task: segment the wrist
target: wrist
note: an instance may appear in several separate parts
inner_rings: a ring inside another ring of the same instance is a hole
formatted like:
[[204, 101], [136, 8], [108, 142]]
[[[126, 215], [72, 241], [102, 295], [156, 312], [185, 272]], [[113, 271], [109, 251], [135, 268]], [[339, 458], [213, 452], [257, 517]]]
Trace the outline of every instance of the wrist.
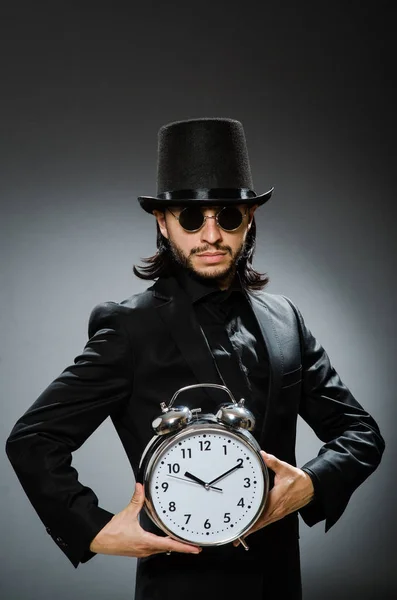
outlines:
[[110, 547], [110, 543], [111, 539], [105, 530], [108, 527], [105, 525], [92, 540], [89, 548], [91, 552], [98, 553], [108, 553], [105, 551], [109, 551]]
[[312, 479], [309, 474], [305, 471], [301, 470], [302, 478], [304, 482], [304, 489], [305, 497], [307, 500], [307, 502], [311, 502], [314, 498], [315, 496], [315, 492], [313, 483]]

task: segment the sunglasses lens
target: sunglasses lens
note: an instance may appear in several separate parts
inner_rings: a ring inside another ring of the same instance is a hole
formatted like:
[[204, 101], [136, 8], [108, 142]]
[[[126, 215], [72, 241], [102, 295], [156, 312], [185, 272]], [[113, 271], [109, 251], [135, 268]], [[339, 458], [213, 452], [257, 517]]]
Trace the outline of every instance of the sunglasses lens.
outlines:
[[218, 221], [220, 226], [224, 229], [230, 231], [236, 229], [241, 225], [243, 218], [242, 214], [236, 207], [230, 206], [231, 207], [226, 207], [221, 210], [218, 215]]
[[[194, 207], [187, 207], [181, 211], [179, 218], [179, 222], [183, 229], [187, 231], [196, 231], [200, 229], [204, 222], [204, 218], [200, 206]], [[241, 225], [243, 218], [243, 214], [235, 207], [229, 206], [223, 208], [218, 214], [218, 222], [221, 228], [227, 231], [231, 231], [236, 229]]]
[[179, 223], [185, 230], [189, 231], [193, 231], [197, 230], [202, 226], [204, 218], [202, 213], [199, 207], [187, 207], [180, 212], [179, 219]]

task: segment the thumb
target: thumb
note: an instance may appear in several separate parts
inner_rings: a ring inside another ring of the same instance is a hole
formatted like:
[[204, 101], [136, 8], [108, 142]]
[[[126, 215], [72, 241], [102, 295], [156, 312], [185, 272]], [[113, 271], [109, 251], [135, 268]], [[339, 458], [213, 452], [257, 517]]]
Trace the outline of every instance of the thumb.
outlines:
[[282, 466], [282, 461], [281, 461], [273, 455], [271, 454], [266, 453], [265, 451], [261, 451], [260, 453], [265, 463], [272, 471], [277, 472]]
[[142, 508], [144, 503], [145, 497], [143, 485], [137, 482], [135, 486], [135, 490], [133, 495], [129, 503], [128, 507], [132, 508], [132, 512], [136, 515], [138, 515]]

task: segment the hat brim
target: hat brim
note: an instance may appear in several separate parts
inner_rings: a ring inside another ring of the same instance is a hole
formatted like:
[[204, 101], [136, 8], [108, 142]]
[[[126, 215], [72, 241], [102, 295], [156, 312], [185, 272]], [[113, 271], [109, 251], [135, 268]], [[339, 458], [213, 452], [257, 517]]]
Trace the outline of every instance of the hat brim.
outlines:
[[269, 200], [273, 192], [274, 188], [273, 186], [270, 190], [260, 195], [248, 198], [225, 198], [219, 199], [215, 198], [209, 199], [199, 199], [195, 198], [189, 199], [188, 198], [175, 200], [161, 198], [149, 196], [139, 196], [138, 199], [141, 206], [144, 210], [150, 214], [152, 214], [154, 209], [161, 210], [169, 206], [187, 206], [192, 204], [201, 206], [222, 205], [222, 206], [235, 204], [262, 205]]

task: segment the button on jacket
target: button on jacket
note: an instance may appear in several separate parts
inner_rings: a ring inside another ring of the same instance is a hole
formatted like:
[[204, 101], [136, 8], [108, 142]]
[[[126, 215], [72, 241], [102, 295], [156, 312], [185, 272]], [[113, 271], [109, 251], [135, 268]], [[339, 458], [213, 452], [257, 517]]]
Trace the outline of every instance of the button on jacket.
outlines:
[[[319, 453], [303, 466], [313, 479], [316, 500], [299, 511], [309, 527], [324, 519], [326, 532], [339, 520], [354, 490], [378, 467], [384, 448], [384, 441], [374, 420], [359, 403], [335, 371], [325, 350], [311, 332], [297, 306], [285, 296], [263, 292], [231, 293], [231, 312], [220, 328], [221, 319], [209, 317], [213, 306], [192, 298], [177, 277], [160, 278], [146, 291], [119, 302], [106, 302], [96, 306], [90, 316], [87, 344], [80, 354], [42, 393], [15, 425], [7, 441], [7, 454], [26, 493], [51, 537], [75, 567], [95, 556], [88, 548], [92, 540], [113, 515], [101, 506], [94, 491], [80, 481], [71, 463], [73, 454], [107, 417], [111, 418], [136, 476], [141, 455], [152, 436], [151, 422], [160, 412], [159, 403], [170, 399], [178, 388], [195, 383], [222, 383], [221, 375], [236, 388], [236, 394], [245, 393], [257, 416], [256, 436], [262, 448], [295, 466], [296, 420], [300, 414], [324, 443]], [[178, 599], [224, 596], [232, 600], [240, 598], [249, 585], [250, 600], [261, 600], [279, 592], [281, 580], [284, 595], [291, 600], [301, 598], [299, 551], [298, 513], [293, 513], [251, 535], [249, 552], [231, 545], [205, 549], [200, 555], [156, 555], [138, 561], [135, 600]], [[225, 400], [220, 390], [197, 388], [189, 398], [191, 404], [212, 412]], [[227, 355], [240, 366], [232, 381], [226, 359]], [[161, 535], [142, 511], [142, 525]], [[241, 302], [247, 302], [251, 309], [237, 314]]]

